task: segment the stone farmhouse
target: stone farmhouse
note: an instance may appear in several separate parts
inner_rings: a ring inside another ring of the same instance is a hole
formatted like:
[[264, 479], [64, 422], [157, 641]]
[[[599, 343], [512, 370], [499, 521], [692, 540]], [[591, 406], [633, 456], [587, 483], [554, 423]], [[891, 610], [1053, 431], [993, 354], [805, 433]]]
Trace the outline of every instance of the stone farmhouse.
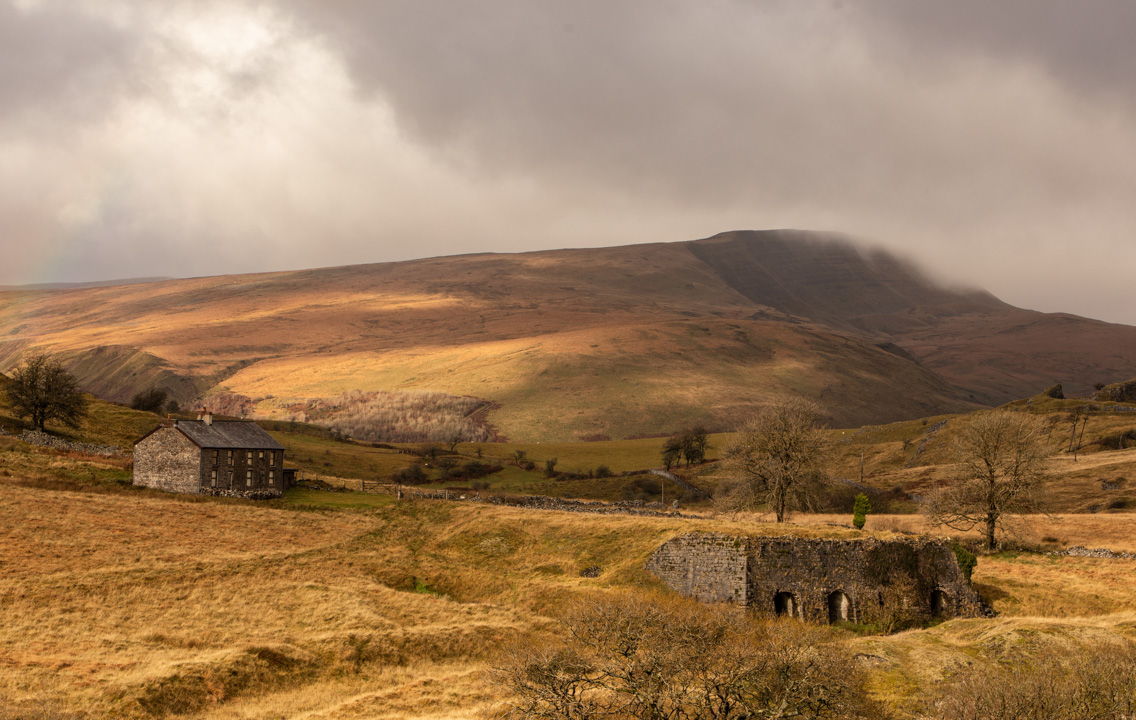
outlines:
[[870, 621], [874, 611], [882, 608], [887, 593], [926, 618], [979, 617], [994, 613], [968, 583], [950, 546], [941, 541], [922, 539], [885, 541], [872, 538], [845, 540], [733, 536], [717, 533], [690, 533], [667, 542], [653, 553], [645, 567], [675, 591], [704, 602], [731, 603], [746, 606], [762, 614], [789, 616], [820, 623]]
[[170, 419], [134, 443], [134, 461], [133, 484], [172, 492], [229, 496], [263, 499], [280, 496], [285, 488], [283, 468], [284, 448], [255, 423], [243, 421], [213, 421], [211, 413], [202, 412], [196, 421]]

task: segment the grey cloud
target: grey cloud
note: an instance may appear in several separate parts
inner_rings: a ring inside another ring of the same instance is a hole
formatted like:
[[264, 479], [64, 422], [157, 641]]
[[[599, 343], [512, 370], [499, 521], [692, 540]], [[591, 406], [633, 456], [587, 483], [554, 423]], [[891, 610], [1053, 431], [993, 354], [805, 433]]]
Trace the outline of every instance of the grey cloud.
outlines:
[[1062, 83], [1083, 91], [1092, 91], [1123, 98], [1127, 103], [1136, 99], [1132, 76], [1136, 66], [1136, 44], [1131, 41], [1136, 24], [1136, 5], [1126, 0], [1096, 0], [1087, 3], [1062, 0], [952, 0], [948, 2], [911, 2], [907, 0], [865, 0], [859, 4], [879, 26], [876, 37], [900, 49], [914, 62], [929, 62], [940, 52], [950, 57], [980, 55], [1033, 65]]
[[[388, 101], [404, 129], [431, 152], [472, 175], [497, 174], [537, 177], [554, 193], [584, 186], [628, 198], [646, 213], [659, 206], [723, 218], [748, 217], [747, 226], [819, 227], [870, 236], [939, 267], [943, 274], [1013, 292], [1058, 265], [1068, 272], [1067, 243], [1071, 230], [1105, 252], [1136, 260], [1129, 241], [1136, 224], [1114, 195], [1136, 192], [1130, 158], [1136, 136], [1130, 97], [1133, 47], [1125, 36], [1136, 10], [1122, 1], [1087, 4], [1018, 0], [1001, 3], [870, 0], [866, 3], [734, 2], [536, 2], [496, 0], [476, 4], [292, 0], [291, 7], [347, 61], [362, 96]], [[1114, 303], [1106, 309], [1083, 291], [1071, 309], [1117, 317]], [[1046, 289], [1025, 290], [1018, 301], [1056, 310]], [[1119, 295], [1122, 279], [1097, 280]]]
[[98, 17], [87, 14], [78, 6], [41, 5], [22, 10], [7, 2], [0, 2], [0, 119], [20, 119], [55, 125], [61, 121], [78, 121], [101, 115], [122, 90], [131, 83], [132, 65], [138, 46], [138, 38]]
[[[450, 1], [281, 0], [274, 4], [203, 1], [155, 4], [120, 0], [126, 21], [115, 24], [59, 4], [22, 12], [0, 2], [0, 95], [8, 110], [53, 118], [50, 139], [27, 128], [0, 138], [0, 215], [8, 227], [71, 249], [77, 268], [114, 268], [110, 258], [141, 264], [117, 275], [204, 273], [402, 259], [414, 255], [689, 239], [732, 228], [795, 227], [844, 231], [905, 252], [947, 278], [983, 285], [1017, 303], [1116, 318], [1129, 283], [1120, 269], [1136, 261], [1129, 198], [1136, 193], [1136, 107], [1131, 103], [1133, 46], [1122, 36], [1136, 10], [1111, 0], [1086, 5], [1045, 0], [805, 3], [798, 0]], [[180, 22], [202, 19], [244, 12], [243, 21], [271, 29], [254, 52], [218, 59], [179, 31]]]
[[[1033, 169], [1048, 177], [1047, 165], [1064, 163], [1035, 147], [1084, 140], [1037, 125], [1036, 111], [1076, 112], [1077, 85], [1065, 86], [1070, 107], [1036, 108], [1024, 103], [1042, 102], [1046, 77], [1015, 77], [1015, 68], [998, 65], [1008, 46], [1049, 52], [1047, 68], [1074, 68], [1061, 62], [1091, 41], [1089, 29], [1055, 47], [1017, 27], [1030, 2], [1011, 2], [983, 8], [974, 3], [869, 2], [867, 7], [780, 2], [703, 2], [539, 3], [505, 0], [475, 3], [292, 2], [344, 54], [362, 91], [390, 101], [404, 129], [440, 154], [478, 165], [479, 171], [518, 171], [604, 184], [632, 193], [661, 193], [678, 202], [742, 202], [757, 195], [768, 202], [873, 204], [900, 194], [913, 209], [926, 202], [948, 217], [953, 211], [926, 195], [936, 187], [978, 184], [980, 204]], [[1059, 40], [1073, 12], [1045, 1], [1037, 24]], [[1091, 22], [1093, 30], [1123, 25], [1135, 11], [1113, 2]], [[1099, 63], [1082, 62], [1083, 70], [1103, 83], [1108, 52], [1130, 54], [1128, 42], [1103, 43], [1123, 50], [1097, 50]], [[1005, 92], [1012, 83], [1037, 85], [1019, 99]], [[1089, 140], [1084, 153], [1111, 152]], [[941, 26], [945, 37], [922, 43]], [[1116, 92], [1127, 92], [1130, 84], [1117, 82]]]

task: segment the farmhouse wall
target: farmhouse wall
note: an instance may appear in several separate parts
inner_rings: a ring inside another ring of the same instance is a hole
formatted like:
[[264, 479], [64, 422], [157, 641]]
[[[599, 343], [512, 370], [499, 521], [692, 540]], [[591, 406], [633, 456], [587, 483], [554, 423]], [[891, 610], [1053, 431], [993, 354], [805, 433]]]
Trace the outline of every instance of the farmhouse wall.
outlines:
[[[200, 487], [202, 492], [218, 496], [245, 497], [282, 495], [283, 491], [283, 451], [271, 450], [252, 450], [237, 448], [206, 448], [201, 450], [200, 463]], [[247, 476], [251, 469], [252, 477]]]
[[815, 622], [848, 621], [865, 622], [870, 610], [881, 607], [886, 587], [907, 587], [905, 601], [927, 616], [978, 617], [991, 612], [966, 580], [949, 545], [935, 540], [879, 540], [874, 538], [842, 540], [729, 536], [715, 533], [693, 533], [673, 539], [654, 552], [646, 567], [678, 593], [706, 602], [729, 602], [748, 606], [761, 613], [788, 615]]
[[200, 468], [201, 449], [176, 429], [163, 427], [143, 439], [136, 445], [132, 484], [171, 492], [196, 493], [200, 490]]

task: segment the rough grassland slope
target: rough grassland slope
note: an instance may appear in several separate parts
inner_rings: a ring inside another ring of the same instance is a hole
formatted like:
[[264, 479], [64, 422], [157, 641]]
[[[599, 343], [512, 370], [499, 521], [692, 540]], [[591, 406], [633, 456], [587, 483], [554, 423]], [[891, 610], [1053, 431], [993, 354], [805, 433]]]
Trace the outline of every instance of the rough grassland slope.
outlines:
[[[152, 493], [97, 494], [29, 488], [12, 478], [0, 479], [0, 557], [4, 562], [0, 598], [6, 613], [0, 630], [0, 707], [38, 707], [42, 701], [97, 717], [158, 717], [171, 712], [199, 718], [295, 717], [480, 718], [505, 697], [484, 679], [497, 649], [517, 637], [547, 643], [553, 636], [556, 618], [578, 597], [595, 593], [654, 592], [659, 586], [641, 567], [648, 553], [670, 537], [694, 529], [847, 537], [848, 529], [773, 527], [748, 518], [705, 520], [581, 515], [433, 502], [391, 504], [376, 511], [306, 511], [219, 501], [192, 502]], [[994, 621], [962, 620], [892, 637], [846, 638], [872, 657], [873, 688], [895, 708], [918, 710], [946, 675], [965, 663], [995, 660], [1008, 643], [1028, 653], [1036, 642], [1102, 641], [1130, 631], [1136, 603], [1123, 589], [1136, 580], [1136, 562], [1010, 555], [982, 558], [974, 578], [1005, 616]], [[579, 571], [596, 564], [602, 571], [599, 578], [581, 578]]]
[[168, 281], [111, 287], [0, 293], [0, 369], [8, 369], [34, 347], [67, 354], [84, 381], [106, 396], [122, 399], [151, 384], [165, 385], [184, 403], [204, 388], [237, 392], [259, 400], [258, 413], [280, 417], [291, 402], [351, 390], [433, 390], [477, 396], [498, 403], [488, 419], [508, 438], [531, 441], [666, 433], [698, 421], [722, 431], [771, 398], [800, 393], [821, 400], [837, 425], [855, 425], [966, 410], [978, 404], [1027, 395], [1060, 379], [1072, 388], [1129, 376], [1136, 353], [1136, 328], [1016, 310], [983, 293], [947, 291], [889, 255], [862, 252], [837, 238], [803, 232], [727, 233], [703, 241], [505, 255], [479, 255], [280, 273]]

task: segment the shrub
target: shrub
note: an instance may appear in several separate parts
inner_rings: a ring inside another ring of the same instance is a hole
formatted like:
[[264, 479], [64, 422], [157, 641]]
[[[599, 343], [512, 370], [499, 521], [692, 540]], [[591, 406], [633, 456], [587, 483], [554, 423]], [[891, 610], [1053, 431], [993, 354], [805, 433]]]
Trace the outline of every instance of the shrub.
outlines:
[[958, 562], [960, 569], [963, 573], [968, 584], [972, 582], [972, 574], [977, 564], [977, 559], [976, 555], [963, 546], [957, 543], [952, 545], [952, 550]]
[[160, 413], [167, 400], [168, 394], [166, 390], [153, 387], [137, 393], [131, 399], [130, 406], [132, 409], [156, 414]]
[[1098, 442], [1102, 449], [1111, 450], [1119, 450], [1126, 449], [1136, 444], [1136, 430], [1127, 430], [1122, 432], [1102, 437]]
[[603, 463], [595, 468], [594, 473], [594, 478], [607, 478], [612, 476], [612, 472], [608, 466]]
[[417, 484], [427, 481], [427, 475], [420, 465], [414, 464], [401, 469], [395, 472], [392, 479], [403, 484]]
[[869, 499], [866, 494], [860, 493], [855, 498], [853, 510], [853, 524], [858, 530], [862, 530], [866, 523], [866, 517], [871, 509]]
[[550, 478], [556, 476], [555, 468], [558, 462], [558, 458], [550, 458], [545, 461], [545, 468], [544, 472], [545, 476]]
[[640, 476], [627, 483], [621, 490], [622, 499], [626, 501], [633, 501], [640, 500], [649, 502], [659, 499], [661, 492], [661, 487], [662, 479], [650, 476]]
[[889, 578], [880, 591], [877, 603], [865, 602], [863, 606], [862, 615], [867, 624], [877, 626], [881, 632], [888, 634], [921, 625], [929, 619], [929, 611], [920, 604], [912, 601], [917, 595], [916, 581], [908, 575], [896, 572]]
[[566, 618], [560, 643], [517, 642], [493, 670], [492, 678], [515, 694], [510, 717], [559, 719], [628, 717], [633, 718], [882, 718], [885, 713], [869, 698], [864, 672], [827, 629], [796, 622], [761, 621], [721, 606], [707, 606], [685, 599], [654, 600], [633, 596], [599, 598], [582, 604]]
[[1032, 654], [1028, 663], [1014, 657], [1007, 658], [1008, 662], [984, 666], [971, 666], [941, 685], [942, 691], [936, 705], [934, 716], [946, 720], [971, 720], [975, 718], [1013, 718], [1019, 720], [1075, 719], [1080, 720], [1110, 720], [1133, 717], [1136, 712], [1136, 644], [1124, 640], [1102, 645], [1043, 650]]

